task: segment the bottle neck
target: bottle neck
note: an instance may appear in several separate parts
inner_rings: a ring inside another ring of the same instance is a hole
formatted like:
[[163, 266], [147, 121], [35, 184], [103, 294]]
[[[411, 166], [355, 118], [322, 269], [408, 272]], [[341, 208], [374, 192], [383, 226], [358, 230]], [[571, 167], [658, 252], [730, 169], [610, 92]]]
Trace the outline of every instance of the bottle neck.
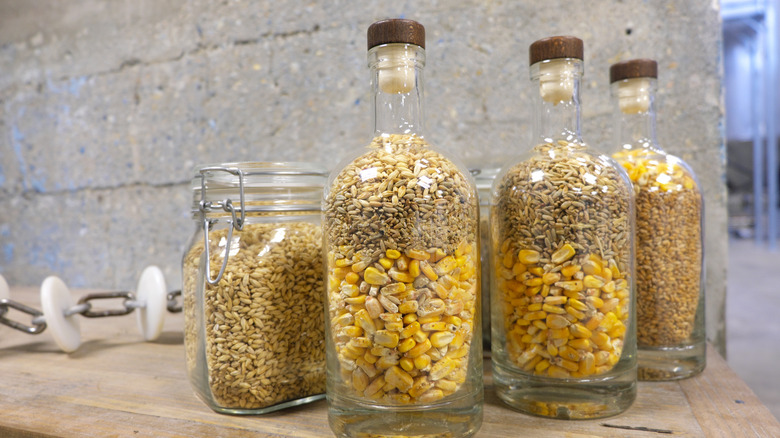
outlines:
[[414, 135], [422, 137], [424, 133], [423, 118], [423, 70], [425, 63], [425, 50], [418, 46], [409, 44], [387, 44], [372, 48], [368, 53], [368, 60], [371, 71], [371, 83], [373, 115], [374, 136], [379, 136], [385, 134], [403, 134]]
[[580, 99], [579, 92], [583, 68], [582, 60], [571, 58], [562, 58], [542, 61], [531, 65], [531, 80], [535, 86], [534, 99], [534, 116], [533, 135], [534, 141], [550, 142], [562, 139], [571, 142], [581, 142], [580, 107]]
[[656, 115], [654, 105], [656, 84], [656, 80], [651, 78], [633, 78], [615, 82], [610, 86], [614, 104], [614, 119], [616, 123], [615, 138], [615, 143], [620, 150], [646, 149], [658, 152], [663, 152], [658, 143], [656, 133]]

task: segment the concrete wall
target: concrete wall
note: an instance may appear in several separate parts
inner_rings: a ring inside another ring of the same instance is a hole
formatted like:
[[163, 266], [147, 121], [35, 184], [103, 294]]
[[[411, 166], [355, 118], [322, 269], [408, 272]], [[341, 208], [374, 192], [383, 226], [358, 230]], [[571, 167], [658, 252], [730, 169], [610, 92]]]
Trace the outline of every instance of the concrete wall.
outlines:
[[181, 285], [179, 266], [183, 247], [195, 228], [189, 213], [191, 195], [187, 183], [196, 164], [239, 160], [318, 160], [331, 166], [343, 150], [364, 145], [371, 137], [364, 35], [369, 24], [376, 19], [398, 16], [416, 19], [427, 27], [426, 107], [429, 139], [462, 155], [471, 165], [499, 162], [503, 156], [527, 148], [531, 121], [528, 44], [544, 36], [573, 33], [587, 44], [583, 118], [585, 139], [600, 148], [611, 149], [611, 107], [608, 97], [608, 65], [637, 56], [657, 58], [660, 68], [660, 137], [667, 150], [688, 160], [701, 178], [707, 202], [706, 226], [708, 331], [710, 339], [723, 343], [727, 252], [719, 14], [717, 1], [479, 1], [354, 1], [81, 0], [77, 2], [9, 0], [0, 3], [0, 235], [0, 272], [14, 285], [38, 285], [46, 275], [57, 274], [73, 287], [133, 288], [142, 267], [154, 263], [163, 267], [171, 289]]

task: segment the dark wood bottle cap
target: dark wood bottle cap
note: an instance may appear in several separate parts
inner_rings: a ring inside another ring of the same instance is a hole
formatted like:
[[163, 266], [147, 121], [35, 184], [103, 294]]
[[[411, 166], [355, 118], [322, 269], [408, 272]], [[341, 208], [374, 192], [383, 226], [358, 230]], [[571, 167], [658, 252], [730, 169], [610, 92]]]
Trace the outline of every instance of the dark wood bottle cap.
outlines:
[[368, 29], [367, 34], [367, 41], [369, 50], [374, 47], [383, 44], [398, 43], [413, 44], [425, 48], [425, 30], [423, 25], [413, 20], [405, 19], [388, 19], [373, 23]]
[[625, 79], [648, 77], [653, 78], [657, 78], [657, 61], [650, 59], [635, 59], [613, 64], [610, 68], [610, 84]]
[[551, 59], [566, 58], [574, 58], [584, 60], [584, 45], [582, 40], [576, 37], [570, 36], [555, 36], [536, 41], [530, 45], [529, 54], [530, 66], [538, 62]]

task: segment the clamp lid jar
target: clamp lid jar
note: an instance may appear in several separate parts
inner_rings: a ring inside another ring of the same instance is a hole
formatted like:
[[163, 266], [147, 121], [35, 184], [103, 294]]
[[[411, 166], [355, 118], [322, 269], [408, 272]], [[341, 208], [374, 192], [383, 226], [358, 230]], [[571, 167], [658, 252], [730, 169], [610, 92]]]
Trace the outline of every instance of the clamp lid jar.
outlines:
[[188, 374], [196, 394], [216, 412], [235, 414], [261, 414], [323, 398], [325, 390], [324, 310], [322, 301], [323, 275], [321, 248], [320, 201], [327, 171], [309, 163], [227, 163], [198, 168], [192, 182], [192, 216], [198, 225], [183, 257], [183, 305], [185, 316], [185, 343]]

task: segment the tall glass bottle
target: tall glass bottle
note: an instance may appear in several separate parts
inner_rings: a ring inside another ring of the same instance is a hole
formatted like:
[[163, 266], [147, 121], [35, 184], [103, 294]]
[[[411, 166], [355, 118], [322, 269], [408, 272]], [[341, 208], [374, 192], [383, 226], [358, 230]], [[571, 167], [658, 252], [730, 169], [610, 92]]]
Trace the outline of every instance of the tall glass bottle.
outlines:
[[386, 20], [372, 24], [368, 30], [368, 61], [371, 72], [374, 138], [368, 145], [346, 158], [330, 176], [323, 202], [324, 249], [327, 267], [326, 319], [327, 379], [330, 427], [338, 437], [399, 435], [425, 437], [444, 435], [472, 436], [482, 422], [482, 362], [480, 304], [479, 207], [474, 183], [466, 167], [455, 163], [429, 144], [423, 135], [422, 72], [425, 61], [424, 26], [410, 20]]
[[701, 372], [705, 366], [704, 290], [703, 286], [703, 202], [696, 176], [684, 161], [663, 151], [657, 140], [654, 108], [657, 74], [657, 62], [647, 59], [636, 59], [612, 65], [610, 69], [611, 92], [614, 103], [616, 133], [614, 158], [624, 166], [633, 183], [636, 197], [637, 243], [637, 321], [638, 371], [640, 380], [670, 380], [688, 377]]
[[634, 226], [631, 184], [622, 168], [610, 158], [593, 152], [581, 139], [579, 90], [583, 67], [583, 42], [576, 37], [553, 37], [534, 42], [530, 48], [531, 77], [534, 88], [534, 146], [495, 178], [490, 222], [495, 271], [491, 293], [493, 374], [498, 396], [510, 406], [530, 414], [569, 419], [597, 418], [616, 414], [628, 408], [636, 396], [635, 322], [634, 295]]

